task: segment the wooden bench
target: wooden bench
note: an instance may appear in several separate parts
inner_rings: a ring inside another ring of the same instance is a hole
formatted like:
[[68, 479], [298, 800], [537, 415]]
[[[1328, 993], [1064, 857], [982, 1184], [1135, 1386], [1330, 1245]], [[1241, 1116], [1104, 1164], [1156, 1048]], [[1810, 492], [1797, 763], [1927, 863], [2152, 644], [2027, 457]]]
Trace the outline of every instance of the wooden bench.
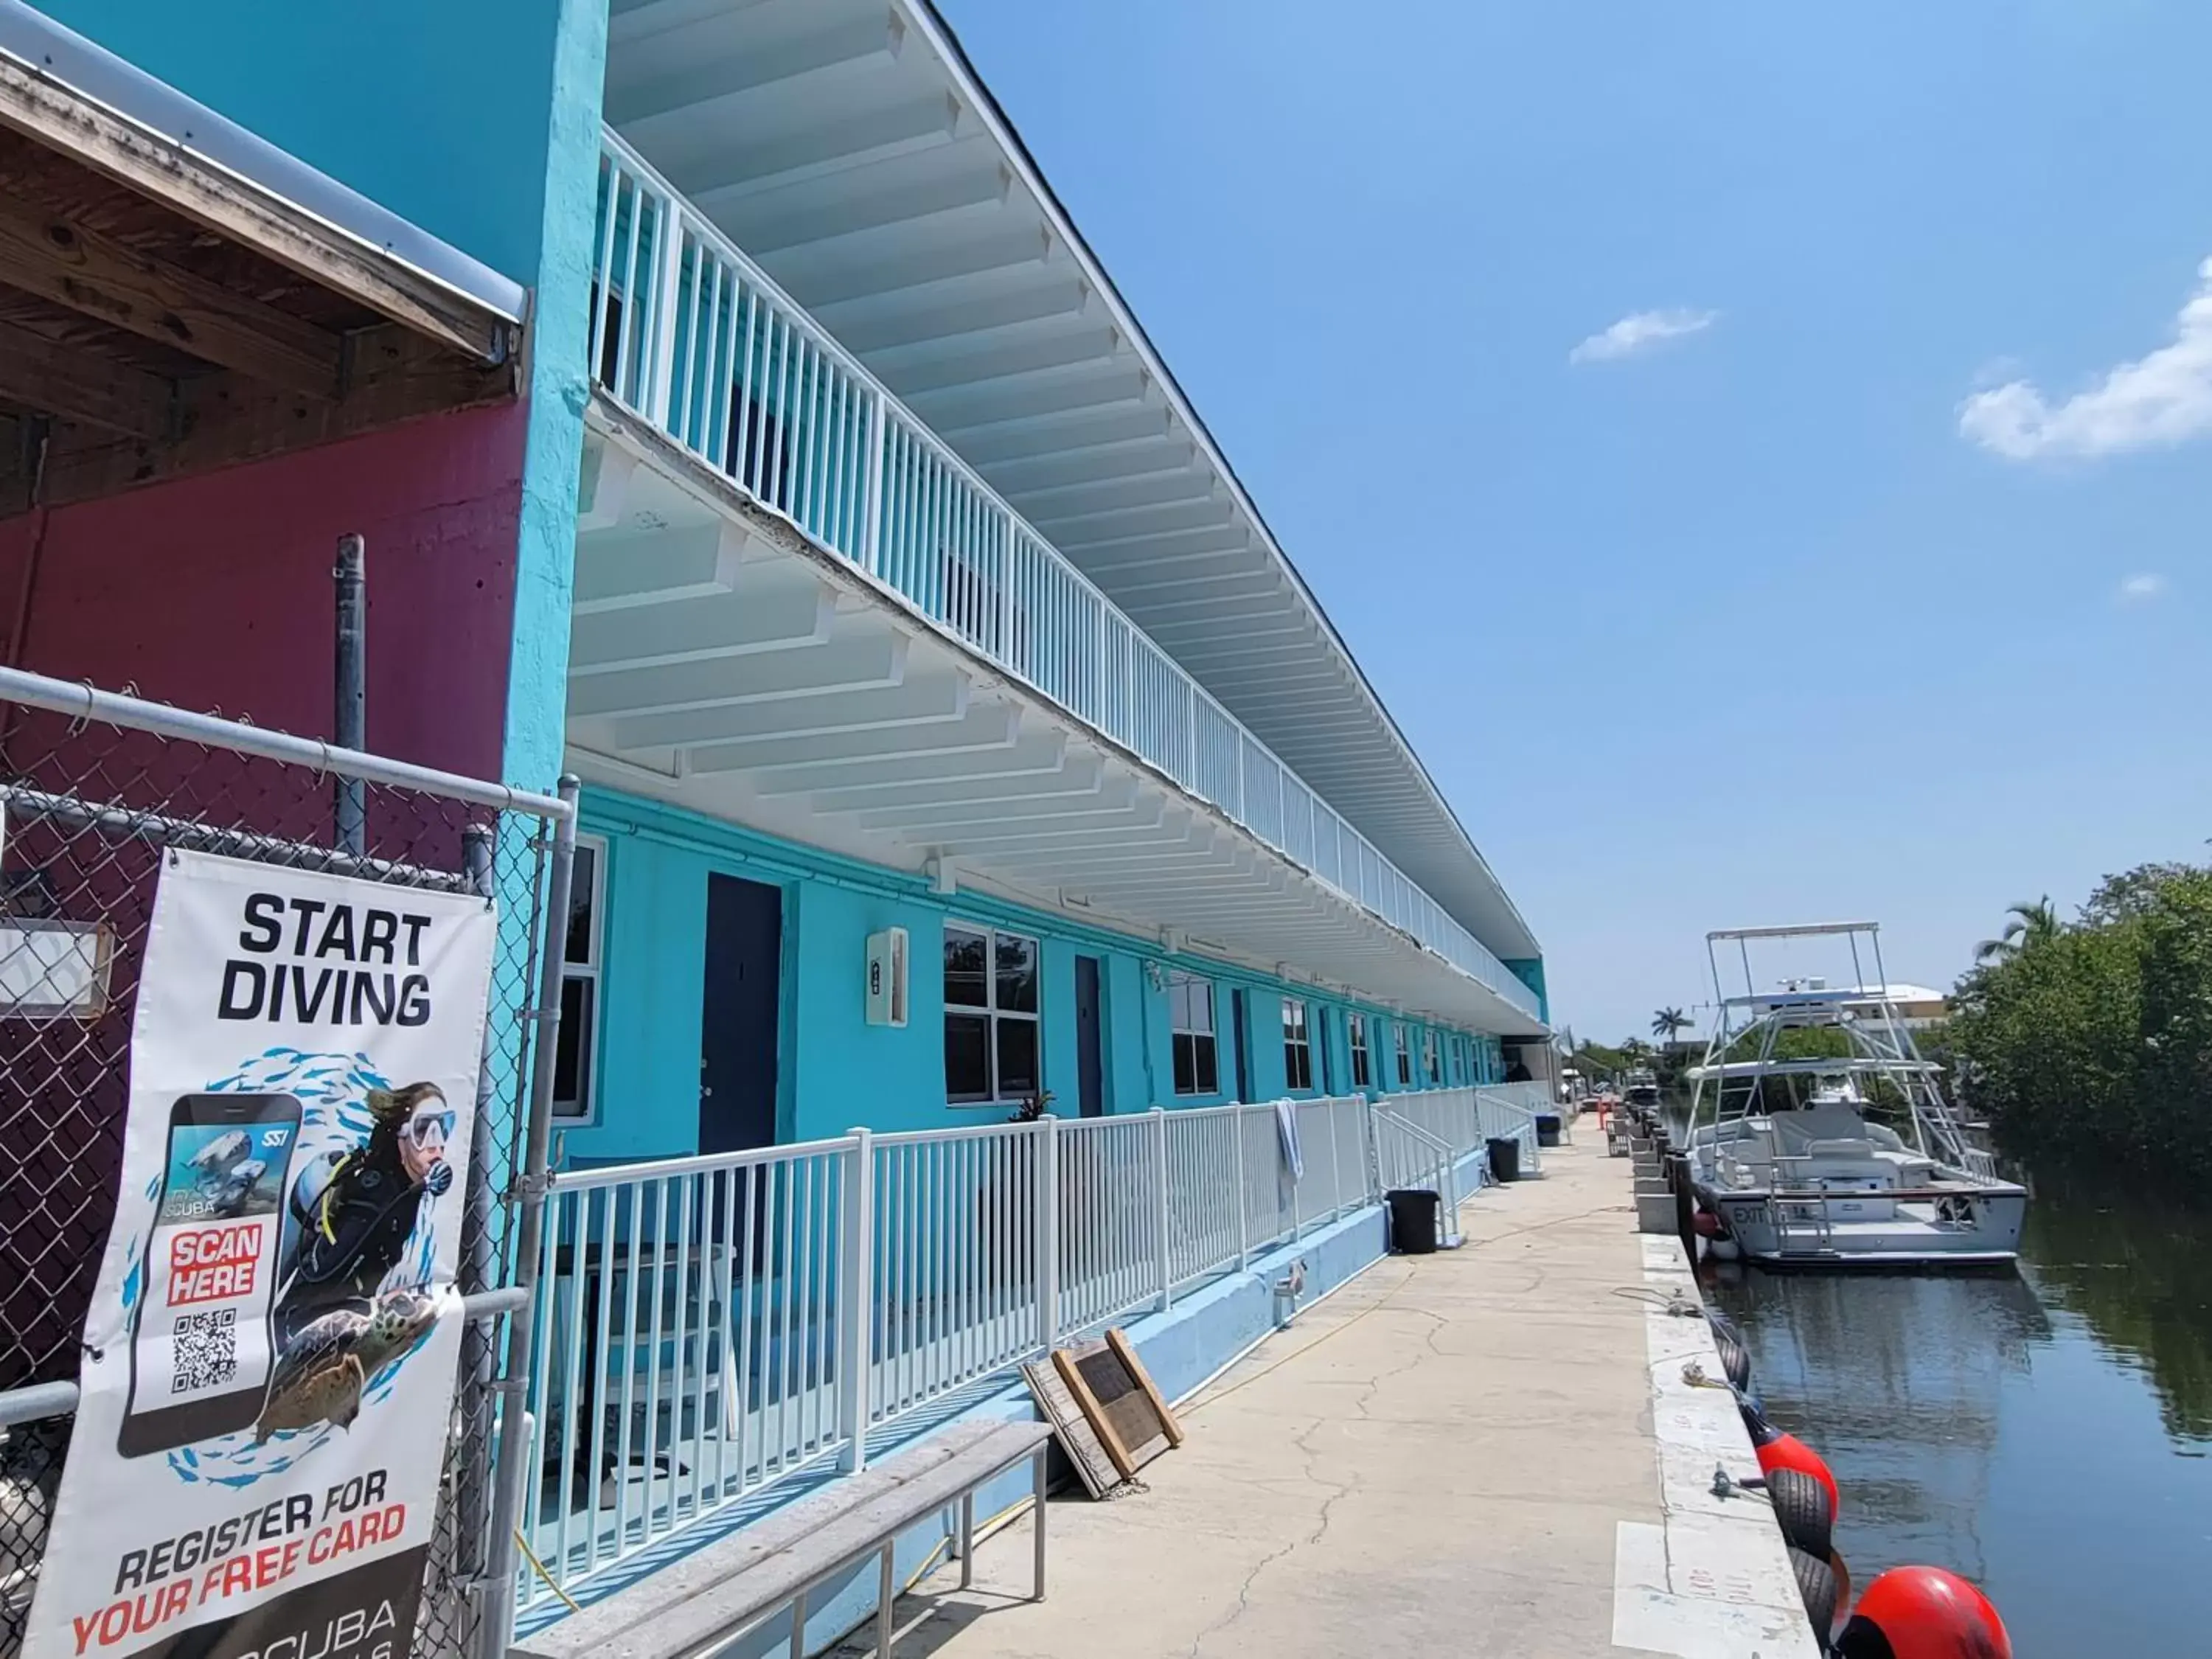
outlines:
[[889, 1653], [897, 1587], [893, 1552], [899, 1535], [958, 1503], [962, 1588], [971, 1583], [975, 1492], [1024, 1461], [1031, 1462], [1036, 1507], [1032, 1599], [1044, 1595], [1046, 1536], [1044, 1500], [1050, 1429], [1041, 1422], [957, 1425], [915, 1447], [777, 1510], [758, 1522], [700, 1549], [603, 1600], [514, 1644], [509, 1659], [676, 1659], [720, 1644], [788, 1606], [793, 1609], [791, 1659], [803, 1659], [809, 1593], [873, 1555], [880, 1559], [876, 1651]]

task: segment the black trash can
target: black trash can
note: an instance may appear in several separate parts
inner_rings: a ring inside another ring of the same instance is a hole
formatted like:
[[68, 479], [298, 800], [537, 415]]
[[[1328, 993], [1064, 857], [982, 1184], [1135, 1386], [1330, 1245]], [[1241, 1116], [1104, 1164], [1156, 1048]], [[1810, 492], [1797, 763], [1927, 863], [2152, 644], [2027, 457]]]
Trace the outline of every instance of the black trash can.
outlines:
[[1510, 1182], [1518, 1180], [1521, 1144], [1516, 1137], [1489, 1138], [1486, 1142], [1491, 1174], [1493, 1180], [1501, 1182]]
[[1393, 1189], [1385, 1195], [1389, 1216], [1390, 1247], [1396, 1254], [1434, 1254], [1437, 1249], [1437, 1218], [1440, 1204], [1439, 1194], [1425, 1189]]
[[1556, 1147], [1561, 1144], [1561, 1118], [1554, 1114], [1539, 1114], [1534, 1120], [1540, 1147]]

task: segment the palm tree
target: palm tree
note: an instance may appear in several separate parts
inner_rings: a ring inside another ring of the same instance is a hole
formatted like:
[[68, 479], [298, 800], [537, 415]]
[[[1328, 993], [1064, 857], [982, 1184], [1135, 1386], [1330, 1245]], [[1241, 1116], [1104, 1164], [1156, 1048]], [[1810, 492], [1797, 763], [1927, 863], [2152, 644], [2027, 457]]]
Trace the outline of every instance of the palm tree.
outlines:
[[1651, 1052], [1650, 1046], [1633, 1036], [1618, 1044], [1617, 1052], [1632, 1064], [1639, 1062]]
[[2063, 930], [2047, 893], [2037, 902], [2019, 902], [2008, 908], [2008, 921], [1998, 938], [1979, 941], [1975, 949], [1975, 960], [1979, 963], [1995, 965], [2011, 959], [2025, 948], [2047, 942]]
[[1663, 1044], [1672, 1042], [1679, 1033], [1693, 1024], [1679, 1007], [1667, 1006], [1656, 1011], [1650, 1027], [1654, 1036], [1659, 1038]]

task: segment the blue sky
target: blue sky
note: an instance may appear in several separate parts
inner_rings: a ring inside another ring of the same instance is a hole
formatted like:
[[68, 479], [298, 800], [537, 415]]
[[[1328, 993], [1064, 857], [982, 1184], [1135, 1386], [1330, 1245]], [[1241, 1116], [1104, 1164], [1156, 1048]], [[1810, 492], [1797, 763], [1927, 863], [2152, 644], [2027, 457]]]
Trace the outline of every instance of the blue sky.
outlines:
[[1707, 927], [1862, 915], [1881, 920], [1892, 976], [1948, 985], [2015, 898], [2077, 902], [2100, 874], [2150, 859], [2204, 857], [2212, 814], [2212, 296], [2185, 313], [2212, 251], [2212, 6], [2193, 0], [1863, 0], [1850, 6], [1399, 0], [1350, 9], [1312, 0], [940, 0], [972, 56], [1546, 947], [1556, 1017], [1607, 1040], [1644, 1028], [1656, 1005], [1701, 1001]]

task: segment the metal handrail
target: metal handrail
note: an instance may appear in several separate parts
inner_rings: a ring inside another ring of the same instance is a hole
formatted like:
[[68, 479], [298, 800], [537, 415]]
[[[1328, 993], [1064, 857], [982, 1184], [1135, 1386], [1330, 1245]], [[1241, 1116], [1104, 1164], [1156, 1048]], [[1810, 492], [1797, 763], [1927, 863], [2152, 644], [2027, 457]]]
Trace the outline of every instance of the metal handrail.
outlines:
[[1376, 849], [1164, 652], [763, 270], [611, 129], [604, 130], [590, 358], [603, 395], [659, 428], [760, 503], [859, 568], [902, 603], [1220, 811], [1330, 890], [1370, 911], [1524, 1014], [1540, 1017], [1537, 997], [1501, 960]]

